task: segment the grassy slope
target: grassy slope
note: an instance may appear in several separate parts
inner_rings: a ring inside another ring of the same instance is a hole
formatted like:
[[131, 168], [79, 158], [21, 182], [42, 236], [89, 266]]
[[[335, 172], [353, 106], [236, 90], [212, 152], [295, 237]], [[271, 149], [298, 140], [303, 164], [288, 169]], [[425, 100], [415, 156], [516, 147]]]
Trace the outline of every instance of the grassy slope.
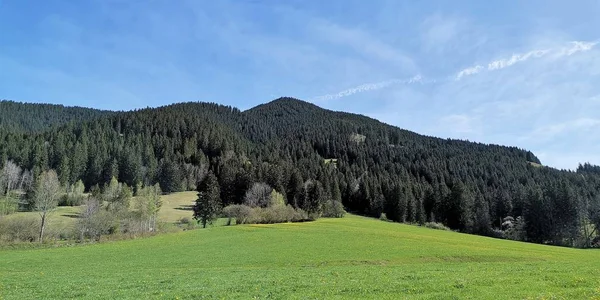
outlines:
[[186, 217], [192, 219], [193, 213], [191, 209], [197, 197], [197, 192], [191, 191], [183, 192], [166, 195], [161, 197], [163, 204], [159, 213], [159, 218], [161, 221], [173, 223], [178, 221], [182, 218]]
[[162, 235], [150, 238], [67, 248], [0, 251], [0, 298], [12, 299], [53, 298], [162, 298], [169, 299], [200, 298], [218, 299], [244, 298], [373, 298], [487, 298], [491, 299], [561, 297], [570, 299], [600, 297], [600, 252], [538, 245], [493, 239], [385, 222], [354, 216], [341, 219], [324, 219], [309, 223], [221, 227]]
[[[174, 223], [185, 217], [192, 219], [193, 212], [191, 211], [191, 207], [194, 203], [198, 193], [191, 191], [193, 192], [181, 192], [162, 196], [163, 205], [159, 213], [159, 219], [164, 222]], [[70, 207], [57, 207], [57, 209], [50, 214], [48, 222], [49, 231], [62, 231], [72, 229], [75, 224], [77, 217], [81, 210], [81, 207]], [[6, 218], [39, 218], [38, 212], [19, 212], [4, 217]]]

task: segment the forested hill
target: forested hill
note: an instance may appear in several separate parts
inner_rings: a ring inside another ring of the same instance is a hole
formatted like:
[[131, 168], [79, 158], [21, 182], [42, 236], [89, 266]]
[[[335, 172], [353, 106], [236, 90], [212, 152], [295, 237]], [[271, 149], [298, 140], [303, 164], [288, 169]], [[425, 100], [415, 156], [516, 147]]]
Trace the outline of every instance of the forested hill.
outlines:
[[[327, 201], [341, 201], [347, 210], [375, 217], [385, 216], [392, 221], [417, 223], [438, 222], [460, 231], [536, 242], [569, 245], [590, 244], [595, 235], [586, 231], [594, 224], [600, 224], [600, 175], [596, 166], [583, 165], [577, 173], [538, 166], [540, 162], [531, 152], [516, 148], [428, 137], [394, 127], [363, 116], [326, 110], [309, 103], [289, 98], [282, 98], [243, 112], [236, 108], [207, 103], [181, 103], [158, 108], [111, 114], [92, 121], [72, 122], [38, 134], [19, 134], [0, 128], [0, 161], [11, 160], [36, 174], [45, 169], [56, 169], [63, 184], [68, 185], [82, 178], [87, 189], [106, 183], [113, 177], [131, 186], [159, 183], [163, 191], [169, 192], [195, 189], [197, 182], [212, 171], [218, 179], [223, 205], [242, 202], [246, 192], [253, 183], [262, 182], [284, 195], [287, 203], [316, 214]], [[308, 198], [321, 199], [319, 203], [307, 202]], [[307, 186], [314, 195], [307, 197]], [[32, 112], [27, 118], [36, 118]]]
[[44, 104], [36, 104], [24, 103], [6, 100], [0, 100], [0, 128], [15, 131], [39, 132], [53, 126], [65, 124], [72, 121], [76, 122], [81, 121], [91, 120], [102, 116], [106, 116], [112, 114], [112, 112], [80, 107], [67, 107], [62, 105]]

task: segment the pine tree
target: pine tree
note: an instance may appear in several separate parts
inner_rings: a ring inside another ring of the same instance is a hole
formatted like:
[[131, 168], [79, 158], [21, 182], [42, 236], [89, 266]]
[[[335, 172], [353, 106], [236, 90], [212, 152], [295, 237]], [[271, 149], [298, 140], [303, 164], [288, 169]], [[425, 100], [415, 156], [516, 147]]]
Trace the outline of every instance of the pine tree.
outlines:
[[168, 159], [162, 159], [159, 174], [159, 183], [162, 191], [170, 193], [175, 192], [181, 191], [181, 184], [182, 182], [181, 177], [181, 173], [178, 165]]
[[291, 174], [290, 178], [287, 185], [287, 199], [288, 203], [295, 207], [300, 207], [300, 198], [302, 194], [303, 188], [303, 181], [302, 177], [298, 171], [294, 170]]
[[217, 217], [217, 213], [221, 210], [220, 188], [216, 176], [211, 172], [210, 172], [198, 186], [198, 197], [193, 208], [194, 213], [194, 217], [205, 229], [207, 224], [211, 224]]

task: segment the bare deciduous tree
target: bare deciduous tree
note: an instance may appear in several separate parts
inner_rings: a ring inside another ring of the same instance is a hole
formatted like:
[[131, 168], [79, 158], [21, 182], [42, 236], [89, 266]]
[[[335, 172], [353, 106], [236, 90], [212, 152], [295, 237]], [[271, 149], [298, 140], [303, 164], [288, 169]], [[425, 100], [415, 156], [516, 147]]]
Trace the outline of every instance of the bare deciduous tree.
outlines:
[[25, 169], [22, 173], [21, 178], [19, 182], [19, 189], [23, 190], [27, 190], [30, 188], [33, 181], [33, 176], [31, 172], [29, 170]]
[[83, 240], [87, 236], [94, 239], [98, 238], [102, 234], [102, 230], [101, 226], [97, 226], [96, 217], [100, 211], [102, 207], [100, 201], [93, 197], [89, 197], [85, 203], [82, 207], [82, 210], [77, 225], [80, 235], [80, 239]]
[[3, 192], [8, 195], [10, 191], [17, 187], [21, 173], [21, 168], [11, 161], [7, 161], [3, 169], [1, 174], [2, 180], [3, 186], [2, 184]]
[[266, 183], [254, 183], [250, 189], [246, 192], [244, 200], [245, 204], [251, 207], [266, 207], [270, 204], [271, 200], [271, 193], [273, 189]]
[[34, 209], [39, 212], [41, 219], [39, 238], [39, 242], [42, 242], [48, 214], [52, 212], [56, 208], [61, 190], [60, 182], [56, 173], [53, 169], [42, 173], [36, 185], [34, 196]]

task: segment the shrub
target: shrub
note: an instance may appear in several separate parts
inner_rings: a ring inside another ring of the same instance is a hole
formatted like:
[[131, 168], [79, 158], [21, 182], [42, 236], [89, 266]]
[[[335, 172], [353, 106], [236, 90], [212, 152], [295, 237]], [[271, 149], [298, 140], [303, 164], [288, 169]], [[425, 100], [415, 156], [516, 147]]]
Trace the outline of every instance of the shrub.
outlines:
[[264, 208], [258, 207], [252, 208], [245, 205], [231, 205], [224, 208], [223, 211], [224, 216], [230, 219], [229, 224], [232, 224], [232, 219], [235, 219], [236, 224], [267, 224], [289, 222], [295, 222], [304, 221], [308, 219], [307, 213], [300, 209], [295, 209], [290, 205], [276, 205]]
[[67, 192], [59, 201], [58, 206], [79, 206], [83, 204], [85, 200], [85, 196], [84, 193], [85, 187], [82, 181], [80, 180], [75, 183], [75, 184], [68, 187]]
[[223, 213], [225, 217], [229, 218], [229, 224], [231, 224], [232, 219], [235, 219], [236, 224], [247, 224], [250, 219], [251, 219], [253, 212], [252, 208], [246, 205], [231, 205], [223, 208]]
[[81, 216], [78, 220], [76, 228], [80, 238], [81, 239], [90, 238], [88, 239], [99, 240], [102, 235], [119, 233], [121, 229], [119, 219], [123, 214], [120, 213], [110, 212], [103, 209], [99, 201], [94, 198], [90, 198], [82, 209]]
[[295, 210], [294, 208], [294, 213], [293, 222], [299, 222], [308, 221], [309, 219], [307, 212], [302, 209], [298, 208], [296, 208]]
[[323, 209], [323, 217], [338, 218], [342, 218], [345, 214], [346, 212], [341, 202], [333, 200], [329, 200], [324, 204]]
[[78, 195], [78, 196], [68, 193], [64, 195], [59, 199], [58, 206], [81, 206], [85, 201], [85, 199], [83, 195]]
[[386, 221], [390, 221], [392, 220], [388, 219], [386, 213], [381, 212], [383, 213], [380, 214], [379, 220]]
[[196, 228], [196, 222], [193, 222], [191, 218], [187, 217], [183, 217], [179, 219], [178, 223], [179, 227], [183, 228], [185, 230], [190, 230]]
[[501, 227], [505, 228], [504, 232], [505, 238], [513, 240], [522, 241], [526, 240], [525, 220], [520, 216], [515, 219], [511, 217], [506, 217]]
[[270, 206], [285, 205], [285, 201], [284, 196], [280, 193], [273, 189], [271, 193], [271, 199], [269, 205]]
[[39, 233], [39, 227], [40, 227], [38, 218], [30, 217], [15, 217], [13, 218], [7, 218], [0, 220], [0, 242], [12, 243], [21, 242], [32, 242], [37, 240]]
[[442, 230], [451, 231], [451, 229], [444, 225], [440, 223], [434, 222], [427, 222], [423, 225], [426, 227], [431, 229]]
[[290, 205], [287, 206], [283, 205], [274, 205], [274, 206], [263, 208], [261, 214], [261, 223], [279, 223], [297, 221], [293, 218], [295, 217], [295, 212], [294, 208]]
[[5, 215], [11, 214], [17, 211], [19, 207], [19, 200], [17, 197], [5, 196], [0, 196], [0, 216]]

